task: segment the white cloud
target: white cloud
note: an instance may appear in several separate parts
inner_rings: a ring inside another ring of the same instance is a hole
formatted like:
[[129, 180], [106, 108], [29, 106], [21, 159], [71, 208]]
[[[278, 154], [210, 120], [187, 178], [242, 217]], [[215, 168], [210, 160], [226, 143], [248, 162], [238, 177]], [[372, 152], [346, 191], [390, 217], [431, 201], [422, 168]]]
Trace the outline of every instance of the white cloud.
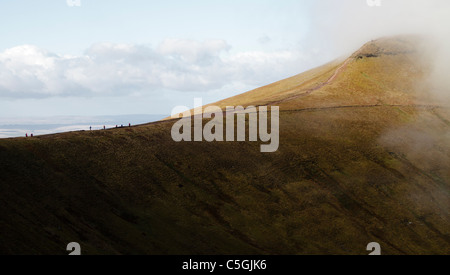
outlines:
[[448, 36], [450, 16], [450, 1], [446, 0], [381, 0], [381, 6], [376, 7], [372, 7], [368, 5], [366, 0], [342, 0], [340, 1], [330, 0], [315, 1], [311, 11], [312, 27], [309, 36], [311, 45], [318, 44], [322, 48], [335, 53], [351, 52], [359, 47], [364, 43], [381, 37], [402, 34], [431, 34], [439, 37]]
[[58, 55], [31, 45], [19, 46], [0, 52], [0, 98], [40, 98], [60, 96], [113, 96], [159, 92], [163, 90], [190, 91], [202, 92], [220, 89], [231, 83], [241, 86], [266, 84], [299, 72], [298, 68], [305, 60], [303, 56], [297, 52], [284, 51], [276, 52], [245, 52], [230, 54], [231, 46], [222, 40], [210, 40], [202, 42], [190, 40], [170, 39], [164, 41], [155, 49], [147, 46], [128, 44], [97, 44], [87, 49], [83, 55], [78, 56]]
[[166, 39], [158, 48], [158, 52], [163, 55], [167, 56], [168, 55], [171, 57], [188, 63], [200, 65], [200, 64], [207, 65], [212, 63], [218, 59], [221, 52], [224, 51], [228, 51], [232, 47], [223, 40], [212, 40], [206, 41], [202, 43], [197, 41], [192, 40], [174, 39]]
[[[312, 56], [308, 56], [300, 53], [301, 52], [287, 51], [271, 52], [255, 51], [238, 53], [227, 60], [227, 67], [233, 70], [234, 75], [233, 75], [232, 79], [253, 85], [259, 85], [268, 84], [273, 81], [280, 80], [285, 77], [301, 72], [305, 64], [308, 64]], [[263, 82], [260, 80], [272, 80], [268, 82]]]
[[261, 44], [266, 45], [264, 44], [268, 44], [273, 40], [267, 35], [265, 35], [263, 36], [259, 38], [258, 37], [258, 42]]

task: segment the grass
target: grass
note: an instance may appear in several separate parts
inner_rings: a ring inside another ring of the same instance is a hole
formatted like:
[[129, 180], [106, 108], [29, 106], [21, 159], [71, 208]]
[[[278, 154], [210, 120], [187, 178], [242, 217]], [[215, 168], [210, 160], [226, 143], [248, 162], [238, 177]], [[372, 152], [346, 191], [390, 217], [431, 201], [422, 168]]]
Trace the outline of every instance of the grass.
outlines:
[[[134, 127], [90, 132], [75, 132], [31, 138], [0, 139], [0, 254], [67, 254], [64, 247], [70, 242], [80, 242], [83, 254], [369, 254], [365, 249], [369, 242], [378, 241], [384, 254], [450, 254], [449, 167], [450, 148], [448, 140], [450, 112], [444, 108], [418, 108], [412, 83], [422, 76], [404, 77], [402, 72], [416, 65], [413, 52], [399, 56], [389, 55], [351, 61], [334, 82], [303, 98], [291, 98], [297, 93], [326, 81], [342, 63], [334, 62], [312, 71], [221, 102], [225, 105], [263, 104], [274, 100], [289, 99], [280, 103], [280, 149], [272, 154], [259, 153], [259, 142], [198, 142], [176, 143], [171, 139], [170, 132], [173, 120]], [[390, 89], [385, 90], [361, 75], [361, 71]], [[395, 49], [404, 44], [394, 40]], [[379, 106], [368, 106], [381, 101], [385, 103]], [[360, 107], [327, 108], [352, 105]], [[368, 43], [367, 48], [381, 48]]]

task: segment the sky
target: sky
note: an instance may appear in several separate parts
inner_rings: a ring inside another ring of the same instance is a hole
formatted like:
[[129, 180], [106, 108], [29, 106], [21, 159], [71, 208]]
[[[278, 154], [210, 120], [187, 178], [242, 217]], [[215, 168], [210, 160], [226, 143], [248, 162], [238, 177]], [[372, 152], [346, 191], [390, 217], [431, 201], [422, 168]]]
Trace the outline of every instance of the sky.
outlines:
[[193, 106], [195, 98], [201, 97], [206, 104], [244, 92], [292, 76], [340, 57], [348, 56], [369, 40], [384, 36], [405, 33], [431, 33], [441, 37], [449, 37], [450, 1], [446, 0], [276, 0], [166, 0], [162, 1], [140, 0], [5, 0], [0, 2], [0, 112], [0, 118], [68, 116], [89, 116], [143, 114], [170, 114], [175, 105]]

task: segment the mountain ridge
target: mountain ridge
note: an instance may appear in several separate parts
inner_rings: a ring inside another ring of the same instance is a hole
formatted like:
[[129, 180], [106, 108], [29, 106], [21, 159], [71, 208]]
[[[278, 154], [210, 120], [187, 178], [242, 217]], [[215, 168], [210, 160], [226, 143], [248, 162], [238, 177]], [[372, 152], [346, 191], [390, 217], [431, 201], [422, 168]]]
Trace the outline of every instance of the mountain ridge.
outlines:
[[[100, 131], [67, 133], [38, 137], [0, 140], [0, 254], [66, 254], [66, 245], [73, 241], [80, 242], [83, 254], [367, 254], [366, 247], [369, 242], [380, 242], [383, 254], [450, 254], [450, 145], [448, 139], [450, 131], [450, 110], [445, 103], [429, 97], [430, 91], [426, 85], [416, 85], [427, 77], [427, 67], [419, 57], [420, 52], [409, 50], [416, 42], [402, 37], [371, 41], [359, 53], [287, 79], [214, 104], [223, 107], [230, 105], [280, 106], [280, 146], [277, 152], [269, 154], [259, 153], [259, 142], [173, 142], [170, 133], [174, 120], [161, 121], [138, 126]], [[398, 55], [358, 56], [372, 49], [401, 49]], [[305, 96], [297, 95], [321, 86]]]

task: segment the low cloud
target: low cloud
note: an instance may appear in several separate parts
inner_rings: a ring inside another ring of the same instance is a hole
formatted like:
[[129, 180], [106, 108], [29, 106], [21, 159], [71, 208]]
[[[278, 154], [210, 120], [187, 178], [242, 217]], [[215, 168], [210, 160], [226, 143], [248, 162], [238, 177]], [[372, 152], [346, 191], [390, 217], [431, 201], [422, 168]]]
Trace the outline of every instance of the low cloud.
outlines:
[[141, 45], [125, 44], [95, 44], [79, 56], [74, 56], [55, 54], [32, 45], [23, 45], [8, 49], [0, 53], [0, 98], [40, 98], [74, 96], [117, 96], [156, 93], [166, 90], [202, 92], [220, 89], [233, 82], [236, 86], [263, 85], [297, 73], [306, 68], [306, 56], [294, 51], [266, 52], [250, 52], [230, 53], [231, 46], [222, 40], [212, 40], [201, 42], [192, 40], [168, 39], [155, 48]]
[[[317, 47], [321, 52], [330, 56], [349, 55], [367, 42], [381, 37], [408, 34], [424, 36], [423, 46], [425, 50], [424, 59], [426, 65], [430, 64], [429, 77], [426, 82], [427, 88], [431, 88], [432, 95], [443, 99], [450, 100], [450, 79], [448, 75], [450, 68], [450, 1], [446, 0], [381, 0], [377, 1], [357, 0], [323, 0], [314, 2], [311, 11], [312, 18], [311, 26], [313, 31], [308, 35], [309, 46]], [[376, 2], [381, 5], [369, 5]]]
[[379, 0], [380, 6], [371, 6], [367, 0], [343, 0], [339, 1], [331, 0], [316, 1], [311, 10], [313, 20], [311, 23], [313, 31], [309, 37], [312, 44], [318, 44], [324, 46], [330, 50], [341, 54], [345, 52], [350, 53], [358, 48], [365, 42], [385, 36], [389, 36], [401, 34], [423, 34], [435, 36], [441, 41], [449, 41], [448, 37], [450, 28], [450, 1], [446, 0]]

